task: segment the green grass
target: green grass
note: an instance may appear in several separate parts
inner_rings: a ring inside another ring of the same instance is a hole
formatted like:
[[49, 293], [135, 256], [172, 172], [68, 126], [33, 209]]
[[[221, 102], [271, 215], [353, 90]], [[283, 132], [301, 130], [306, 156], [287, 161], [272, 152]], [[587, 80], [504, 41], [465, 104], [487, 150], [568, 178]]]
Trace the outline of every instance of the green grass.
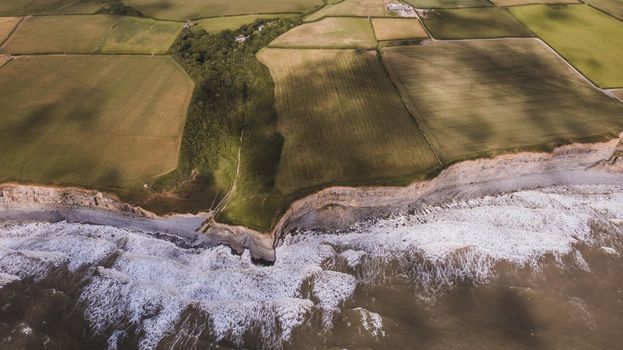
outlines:
[[623, 1], [619, 0], [587, 0], [586, 3], [591, 5], [620, 19], [623, 20]]
[[140, 11], [145, 15], [154, 18], [163, 19], [180, 20], [197, 19], [210, 17], [229, 16], [233, 15], [287, 13], [302, 13], [310, 11], [322, 5], [322, 0], [266, 0], [258, 1], [236, 0], [124, 0], [124, 4]]
[[322, 18], [328, 16], [336, 17], [339, 16], [380, 17], [385, 16], [385, 6], [383, 0], [344, 0], [335, 4], [329, 4], [305, 18], [305, 21], [314, 21]]
[[179, 149], [186, 113], [194, 85], [184, 71], [171, 57], [127, 56], [33, 56], [16, 58], [0, 69], [0, 104], [2, 111], [0, 118], [0, 181], [14, 180], [28, 182], [67, 184], [110, 189], [139, 186], [175, 168], [178, 161]]
[[285, 139], [275, 183], [277, 190], [285, 195], [330, 184], [364, 184], [385, 183], [407, 178], [411, 179], [427, 174], [437, 167], [437, 161], [376, 56], [369, 53], [350, 50], [319, 50], [267, 49], [259, 52], [259, 59], [268, 66], [275, 81], [276, 108], [279, 115], [278, 129]]
[[383, 49], [384, 60], [422, 126], [426, 135], [438, 151], [446, 165], [461, 160], [491, 155], [514, 150], [546, 150], [572, 140], [594, 140], [609, 136], [613, 137], [623, 130], [623, 106], [599, 91], [595, 90], [542, 43], [533, 39], [502, 39], [489, 41], [437, 42], [426, 45], [398, 46]]
[[458, 39], [481, 38], [520, 37], [528, 37], [533, 35], [504, 8], [471, 8], [469, 9], [460, 9], [436, 10], [423, 19], [424, 23], [430, 31], [432, 36], [439, 39]]
[[94, 13], [105, 5], [105, 0], [4, 0], [0, 2], [0, 16], [28, 15], [37, 14], [87, 14]]
[[163, 54], [167, 52], [182, 29], [183, 24], [179, 22], [158, 21], [149, 19], [144, 19], [132, 17], [126, 17], [119, 21], [106, 38], [100, 50], [104, 53], [125, 53], [148, 54]]
[[603, 88], [623, 87], [623, 22], [588, 6], [582, 5], [558, 5], [554, 6], [540, 5], [513, 7], [512, 13], [579, 70], [597, 85]]
[[26, 18], [2, 49], [2, 53], [22, 54], [43, 53], [93, 53], [107, 33], [120, 18], [119, 16], [97, 15], [74, 15], [70, 16], [38, 16]]
[[376, 42], [370, 21], [367, 18], [329, 17], [316, 22], [307, 23], [294, 28], [283, 34], [270, 43], [270, 47], [289, 48], [371, 48], [376, 46]]
[[476, 7], [480, 7], [493, 6], [493, 4], [486, 0], [406, 0], [405, 2], [410, 4], [416, 8], [453, 8]]
[[285, 18], [299, 16], [295, 13], [291, 13], [289, 14], [286, 13], [282, 14], [267, 14], [251, 15], [229, 16], [209, 18], [200, 20], [197, 22], [197, 26], [202, 29], [203, 29], [209, 33], [214, 34], [227, 30], [234, 30], [239, 28], [244, 25], [248, 25], [253, 23], [258, 19]]

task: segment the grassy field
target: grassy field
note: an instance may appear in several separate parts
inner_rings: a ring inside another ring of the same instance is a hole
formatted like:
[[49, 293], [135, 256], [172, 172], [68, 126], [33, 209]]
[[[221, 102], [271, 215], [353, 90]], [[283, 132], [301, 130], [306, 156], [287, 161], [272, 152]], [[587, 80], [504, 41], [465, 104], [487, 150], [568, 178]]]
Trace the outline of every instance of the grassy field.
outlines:
[[344, 0], [335, 4], [329, 4], [318, 11], [306, 17], [304, 21], [314, 21], [326, 16], [341, 16], [380, 17], [385, 16], [385, 9], [384, 0]]
[[38, 16], [26, 18], [16, 31], [6, 43], [2, 50], [3, 53], [21, 54], [42, 53], [90, 53], [94, 52], [107, 33], [120, 18], [119, 16], [97, 15], [73, 15], [71, 16]]
[[619, 0], [587, 0], [586, 3], [591, 5], [603, 11], [608, 13], [613, 16], [623, 20], [623, 1]]
[[455, 8], [476, 7], [480, 7], [493, 6], [493, 4], [486, 0], [405, 0], [405, 2], [410, 4], [417, 8]]
[[559, 6], [534, 5], [511, 8], [512, 13], [579, 70], [597, 85], [603, 88], [623, 87], [623, 22], [588, 6], [580, 5]]
[[28, 15], [35, 14], [88, 14], [93, 13], [104, 6], [106, 0], [4, 0], [0, 2], [0, 16]]
[[300, 13], [307, 12], [319, 7], [323, 4], [323, 0], [280, 0], [254, 1], [250, 2], [246, 0], [125, 0], [124, 3], [140, 11], [145, 15], [151, 17], [161, 19], [183, 20], [235, 15], [257, 14], [268, 13]]
[[491, 0], [495, 5], [500, 6], [516, 6], [534, 4], [577, 4], [581, 2], [577, 0]]
[[608, 135], [613, 136], [623, 130], [623, 106], [590, 86], [540, 41], [532, 39], [502, 39], [482, 41], [438, 42], [425, 45], [387, 47], [383, 51], [384, 60], [395, 81], [399, 82], [402, 93], [409, 98], [411, 108], [421, 121], [425, 133], [437, 150], [446, 164], [459, 160], [500, 153], [507, 150], [522, 149], [544, 150], [570, 140], [595, 140]]
[[394, 40], [414, 38], [428, 38], [428, 35], [420, 23], [417, 19], [379, 18], [374, 18], [372, 21], [374, 32], [377, 40]]
[[430, 31], [432, 36], [439, 39], [457, 39], [480, 38], [521, 37], [528, 37], [533, 35], [504, 8], [473, 8], [471, 9], [459, 9], [437, 10], [423, 19], [424, 23]]
[[7, 39], [21, 19], [20, 17], [0, 17], [0, 45]]
[[157, 54], [163, 54], [167, 52], [182, 29], [184, 23], [151, 20], [132, 17], [125, 17], [117, 23], [113, 30], [108, 35], [102, 45], [100, 50], [104, 53], [134, 53]]
[[265, 49], [259, 53], [259, 59], [268, 66], [275, 81], [276, 108], [279, 115], [278, 127], [285, 140], [276, 180], [276, 188], [284, 194], [328, 184], [343, 184], [374, 183], [378, 181], [426, 174], [437, 166], [436, 158], [426, 143], [416, 124], [405, 107], [377, 57], [366, 52], [358, 53], [352, 50], [313, 50]]
[[56, 183], [111, 188], [139, 185], [176, 167], [179, 153], [179, 145], [188, 105], [194, 85], [179, 65], [171, 57], [105, 56], [32, 56], [15, 58], [0, 70], [0, 147], [3, 155], [0, 159], [0, 181], [15, 180], [45, 183]]
[[234, 30], [239, 28], [243, 25], [252, 24], [258, 19], [284, 18], [297, 16], [300, 14], [292, 13], [289, 14], [285, 13], [280, 14], [268, 14], [250, 15], [230, 16], [218, 17], [203, 19], [198, 21], [197, 26], [203, 29], [207, 32], [213, 34], [219, 33], [225, 30]]
[[369, 48], [376, 46], [376, 42], [370, 21], [367, 18], [329, 17], [316, 22], [308, 23], [298, 26], [283, 34], [269, 44], [272, 47], [287, 48], [356, 48], [360, 47]]

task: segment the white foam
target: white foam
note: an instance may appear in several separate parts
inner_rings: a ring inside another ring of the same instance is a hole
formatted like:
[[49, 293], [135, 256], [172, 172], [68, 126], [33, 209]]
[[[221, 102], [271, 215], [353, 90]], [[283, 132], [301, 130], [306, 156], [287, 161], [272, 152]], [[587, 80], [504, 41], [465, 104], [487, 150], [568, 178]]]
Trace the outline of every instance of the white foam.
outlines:
[[[7, 226], [0, 228], [0, 274], [17, 278], [40, 280], [59, 269], [90, 274], [78, 302], [85, 308], [87, 319], [96, 332], [110, 335], [109, 346], [113, 349], [131, 323], [141, 332], [140, 348], [153, 350], [164, 337], [172, 334], [187, 309], [199, 310], [210, 320], [204, 324], [188, 325], [188, 334], [200, 334], [205, 326], [217, 340], [228, 340], [241, 347], [243, 338], [251, 329], [263, 339], [263, 343], [277, 346], [290, 338], [296, 328], [304, 324], [313, 311], [319, 308], [328, 329], [335, 314], [340, 311], [352, 296], [358, 283], [368, 283], [361, 276], [362, 271], [370, 275], [382, 273], [389, 262], [396, 262], [417, 285], [449, 288], [458, 280], [486, 281], [492, 274], [497, 263], [503, 261], [518, 265], [537, 264], [544, 255], [564, 256], [571, 253], [577, 267], [590, 268], [581, 255], [574, 253], [576, 244], [593, 244], [610, 254], [619, 254], [621, 245], [592, 235], [591, 228], [597, 223], [623, 235], [614, 225], [623, 217], [623, 189], [618, 187], [574, 187], [521, 192], [423, 208], [413, 215], [399, 215], [372, 223], [361, 223], [342, 235], [312, 232], [286, 237], [277, 249], [277, 262], [271, 268], [252, 265], [247, 251], [241, 256], [232, 255], [229, 248], [182, 249], [169, 242], [138, 233], [107, 227], [62, 223]], [[382, 336], [382, 316], [361, 309], [362, 323], [372, 336]], [[340, 266], [350, 271], [336, 271]], [[347, 267], [337, 261], [346, 261]]]
[[371, 336], [376, 337], [382, 337], [385, 335], [385, 331], [383, 329], [383, 324], [382, 317], [380, 314], [372, 312], [363, 308], [357, 308], [353, 309], [359, 312], [361, 319], [361, 323], [363, 327]]

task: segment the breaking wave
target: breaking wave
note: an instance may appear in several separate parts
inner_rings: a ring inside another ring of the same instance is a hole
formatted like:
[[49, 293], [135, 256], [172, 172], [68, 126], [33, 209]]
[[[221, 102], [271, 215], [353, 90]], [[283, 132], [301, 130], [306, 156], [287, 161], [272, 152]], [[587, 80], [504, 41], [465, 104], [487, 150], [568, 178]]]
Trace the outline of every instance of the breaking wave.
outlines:
[[385, 337], [383, 316], [357, 305], [355, 296], [357, 289], [398, 279], [410, 284], [423, 302], [434, 303], [436, 297], [460, 283], [480, 284], [489, 281], [501, 266], [538, 270], [544, 261], [585, 270], [590, 268], [578, 247], [591, 246], [608, 255], [620, 255], [623, 250], [623, 188], [614, 186], [578, 186], [526, 191], [420, 208], [417, 212], [361, 223], [342, 233], [300, 232], [285, 237], [277, 249], [277, 261], [273, 266], [263, 267], [252, 264], [248, 252], [238, 257], [225, 247], [205, 249], [184, 249], [141, 232], [132, 232], [111, 227], [64, 223], [37, 223], [0, 226], [0, 288], [22, 281], [52, 285], [58, 278], [72, 284], [76, 307], [82, 311], [91, 331], [104, 339], [109, 349], [123, 348], [132, 342], [142, 349], [153, 349], [160, 345], [175, 348], [195, 348], [216, 343], [237, 347], [246, 346], [271, 348], [287, 346], [297, 331], [313, 325], [324, 332], [330, 333], [336, 317], [345, 312], [355, 313], [360, 330], [373, 340]]

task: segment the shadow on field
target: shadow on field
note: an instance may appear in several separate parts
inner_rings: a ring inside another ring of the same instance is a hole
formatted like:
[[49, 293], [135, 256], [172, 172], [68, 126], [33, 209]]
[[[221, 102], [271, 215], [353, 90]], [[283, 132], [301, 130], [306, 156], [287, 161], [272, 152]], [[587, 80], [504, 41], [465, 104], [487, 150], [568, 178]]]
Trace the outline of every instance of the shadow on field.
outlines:
[[[425, 175], [437, 166], [435, 158], [401, 100], [394, 86], [388, 78], [379, 58], [364, 52], [356, 53], [352, 56], [339, 56], [348, 51], [342, 51], [336, 56], [326, 53], [311, 53], [321, 55], [309, 61], [301, 56], [308, 53], [285, 53], [298, 63], [293, 67], [275, 69], [286, 70], [276, 84], [281, 84], [282, 96], [277, 96], [280, 116], [278, 129], [285, 138], [285, 142], [276, 183], [282, 194], [329, 184], [355, 184], [396, 183], [418, 175]], [[274, 62], [286, 59], [279, 51], [275, 51]], [[280, 63], [271, 63], [276, 66]]]
[[[21, 179], [57, 183], [67, 183], [116, 188], [122, 185], [123, 179], [121, 167], [110, 162], [110, 149], [105, 145], [98, 144], [99, 149], [95, 152], [89, 135], [107, 131], [104, 126], [98, 124], [99, 118], [106, 115], [102, 109], [103, 104], [96, 91], [74, 89], [55, 96], [50, 93], [51, 100], [21, 110], [12, 118], [7, 118], [1, 126], [11, 132], [4, 136], [7, 142], [4, 151], [8, 156], [6, 160], [0, 162], [0, 179]], [[111, 137], [107, 142], [116, 142]], [[70, 104], [66, 101], [77, 101]]]
[[[501, 8], [479, 8], [478, 10], [470, 9], [434, 10], [424, 21], [434, 37], [448, 39], [475, 38], [510, 37], [530, 37], [534, 35], [527, 29], [505, 9]], [[472, 10], [471, 14], [465, 13]]]
[[518, 149], [533, 150], [546, 150], [573, 140], [595, 141], [610, 136], [614, 137], [623, 130], [623, 107], [617, 101], [592, 88], [576, 73], [537, 40], [519, 40], [480, 41], [435, 43], [424, 46], [391, 47], [385, 50], [384, 59], [396, 73], [396, 77], [408, 92], [410, 99], [418, 113], [417, 119], [425, 126], [426, 133], [438, 150], [445, 163]]

